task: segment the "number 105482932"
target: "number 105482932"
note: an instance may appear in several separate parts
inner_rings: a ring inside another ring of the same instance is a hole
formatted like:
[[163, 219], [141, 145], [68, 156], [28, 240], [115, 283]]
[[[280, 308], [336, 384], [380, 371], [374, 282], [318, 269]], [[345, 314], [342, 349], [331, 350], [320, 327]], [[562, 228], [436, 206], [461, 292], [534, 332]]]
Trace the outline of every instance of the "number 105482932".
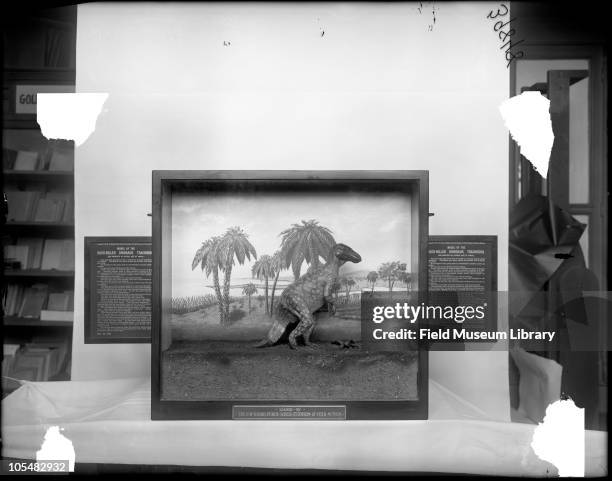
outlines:
[[2, 460], [1, 466], [2, 466], [1, 474], [22, 474], [45, 473], [52, 473], [69, 472], [69, 460], [29, 461], [16, 461]]

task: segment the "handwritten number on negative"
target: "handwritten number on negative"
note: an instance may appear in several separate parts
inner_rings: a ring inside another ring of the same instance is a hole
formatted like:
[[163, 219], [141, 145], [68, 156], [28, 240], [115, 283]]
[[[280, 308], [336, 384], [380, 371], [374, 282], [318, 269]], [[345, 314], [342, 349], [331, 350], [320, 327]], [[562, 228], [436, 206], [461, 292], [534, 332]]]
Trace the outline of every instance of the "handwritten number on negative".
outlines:
[[505, 16], [508, 12], [509, 11], [507, 7], [503, 4], [501, 4], [501, 8], [502, 6], [505, 10], [505, 12], [503, 13], [501, 13], [501, 9], [498, 9], [496, 15], [493, 16], [493, 9], [487, 16], [487, 18], [491, 18], [492, 19], [496, 18], [501, 15], [501, 16]]

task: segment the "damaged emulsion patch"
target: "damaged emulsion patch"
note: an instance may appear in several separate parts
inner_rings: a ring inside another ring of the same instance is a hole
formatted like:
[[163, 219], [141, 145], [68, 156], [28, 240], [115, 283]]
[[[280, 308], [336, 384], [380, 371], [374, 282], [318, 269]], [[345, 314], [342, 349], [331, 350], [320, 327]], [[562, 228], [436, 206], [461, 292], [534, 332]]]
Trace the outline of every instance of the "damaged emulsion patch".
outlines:
[[557, 401], [549, 405], [543, 420], [535, 429], [531, 445], [534, 452], [539, 458], [556, 466], [560, 477], [585, 477], [585, 450], [584, 409], [577, 407], [571, 399]]
[[97, 119], [109, 94], [105, 93], [38, 93], [37, 98], [37, 120], [43, 135], [48, 139], [57, 139], [74, 140], [76, 146], [83, 144], [95, 129]]
[[75, 452], [74, 447], [71, 441], [63, 435], [61, 434], [59, 426], [50, 426], [47, 430], [45, 434], [41, 449], [36, 452], [36, 461], [68, 461], [69, 465], [69, 471], [74, 472], [75, 456]]
[[550, 115], [550, 100], [541, 95], [540, 91], [526, 91], [503, 102], [499, 108], [504, 121], [512, 136], [519, 146], [521, 154], [530, 161], [536, 170], [543, 178], [547, 177], [548, 168], [554, 137]]

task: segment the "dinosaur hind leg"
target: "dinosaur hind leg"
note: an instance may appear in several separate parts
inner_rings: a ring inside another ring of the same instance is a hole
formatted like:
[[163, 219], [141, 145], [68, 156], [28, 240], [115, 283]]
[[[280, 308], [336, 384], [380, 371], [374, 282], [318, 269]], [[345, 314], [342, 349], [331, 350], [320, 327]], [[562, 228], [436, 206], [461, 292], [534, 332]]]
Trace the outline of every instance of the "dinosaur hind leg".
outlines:
[[267, 347], [275, 345], [283, 336], [289, 324], [295, 323], [295, 320], [291, 313], [283, 309], [277, 309], [275, 319], [265, 338], [258, 342], [254, 347]]
[[314, 326], [314, 318], [307, 305], [303, 303], [298, 302], [297, 305], [288, 308], [297, 316], [300, 321], [294, 330], [289, 335], [288, 339], [290, 346], [294, 349], [298, 347], [297, 342], [297, 337], [302, 336], [306, 345], [310, 345], [309, 338]]
[[304, 344], [309, 347], [314, 348], [318, 347], [318, 346], [310, 341], [310, 337], [314, 328], [314, 321], [305, 331], [303, 334]]

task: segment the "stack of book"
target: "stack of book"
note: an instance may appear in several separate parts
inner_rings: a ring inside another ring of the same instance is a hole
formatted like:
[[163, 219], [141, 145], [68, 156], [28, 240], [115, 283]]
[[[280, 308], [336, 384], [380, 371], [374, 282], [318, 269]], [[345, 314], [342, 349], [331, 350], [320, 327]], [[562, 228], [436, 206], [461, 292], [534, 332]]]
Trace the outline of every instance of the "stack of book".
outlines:
[[45, 239], [41, 238], [19, 237], [15, 245], [9, 245], [4, 247], [4, 260], [6, 268], [19, 269], [34, 269], [51, 270], [70, 271], [74, 270], [74, 239]]
[[12, 346], [8, 352], [13, 352], [8, 363], [5, 375], [5, 368], [3, 362], [3, 375], [15, 379], [31, 381], [47, 381], [58, 375], [61, 371], [65, 363], [69, 351], [68, 340], [65, 338], [43, 336], [39, 336], [32, 339], [32, 341], [14, 350], [14, 345], [5, 345], [5, 359], [7, 359], [7, 346]]
[[57, 293], [50, 293], [48, 297], [46, 309], [41, 310], [40, 315], [40, 321], [73, 321], [74, 313], [73, 314], [74, 306], [74, 291], [71, 290]]

